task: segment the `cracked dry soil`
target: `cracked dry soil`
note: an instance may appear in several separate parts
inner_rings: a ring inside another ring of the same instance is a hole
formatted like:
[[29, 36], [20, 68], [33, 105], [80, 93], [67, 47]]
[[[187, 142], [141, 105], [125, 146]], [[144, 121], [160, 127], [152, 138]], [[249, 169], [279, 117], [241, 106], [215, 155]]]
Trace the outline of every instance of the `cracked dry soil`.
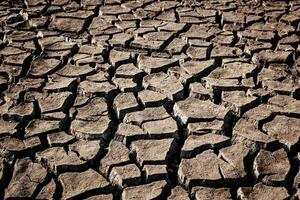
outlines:
[[5, 0], [0, 2], [0, 199], [88, 199], [115, 200], [119, 199], [218, 200], [228, 199], [253, 200], [300, 199], [300, 60], [299, 56], [300, 32], [300, 1], [212, 0], [208, 1], [104, 0]]

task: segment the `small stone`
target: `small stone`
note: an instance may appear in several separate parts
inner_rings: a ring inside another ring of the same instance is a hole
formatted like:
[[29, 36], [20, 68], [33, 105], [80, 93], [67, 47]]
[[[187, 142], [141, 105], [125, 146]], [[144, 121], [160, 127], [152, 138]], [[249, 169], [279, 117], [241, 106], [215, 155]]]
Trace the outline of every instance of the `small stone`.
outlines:
[[228, 111], [225, 107], [216, 105], [213, 103], [209, 101], [205, 101], [189, 97], [189, 98], [186, 99], [182, 101], [176, 102], [174, 106], [174, 112], [175, 116], [179, 117], [182, 123], [185, 124], [192, 122], [206, 121], [216, 119], [224, 119]]
[[184, 158], [190, 158], [195, 156], [201, 152], [202, 152], [208, 149], [217, 149], [223, 147], [227, 145], [230, 145], [230, 138], [222, 135], [220, 135], [209, 133], [210, 134], [198, 135], [190, 135], [185, 141], [181, 151], [181, 157]]
[[41, 89], [45, 83], [45, 80], [42, 78], [31, 78], [23, 77], [25, 78], [21, 78], [19, 82], [23, 87], [29, 90], [33, 90], [36, 91]]
[[84, 96], [76, 96], [76, 98], [73, 106], [75, 107], [79, 107], [83, 106], [89, 102], [89, 98]]
[[205, 60], [207, 57], [207, 52], [208, 52], [207, 48], [197, 47], [189, 47], [186, 51], [187, 55], [191, 58], [194, 59]]
[[130, 52], [122, 51], [118, 51], [113, 49], [113, 50], [110, 51], [109, 58], [110, 61], [113, 66], [117, 67], [123, 64], [128, 63], [131, 59], [131, 54]]
[[230, 146], [220, 149], [219, 153], [219, 157], [223, 159], [226, 162], [221, 162], [219, 166], [220, 170], [225, 181], [225, 183], [229, 182], [232, 180], [239, 180], [246, 178], [247, 174], [246, 171], [245, 164], [244, 164], [246, 160], [248, 155], [250, 154], [251, 150], [243, 144], [241, 143], [237, 143]]
[[235, 79], [248, 78], [254, 75], [254, 74], [257, 69], [257, 65], [241, 62], [234, 62], [230, 63], [224, 64], [222, 68], [218, 68], [213, 71], [213, 72], [209, 74], [209, 77], [214, 78], [231, 79]]
[[49, 144], [50, 147], [58, 146], [62, 146], [67, 144], [71, 142], [71, 141], [75, 139], [75, 137], [66, 133], [62, 131], [53, 133], [47, 135], [47, 140]]
[[287, 153], [283, 150], [285, 149], [280, 149], [274, 152], [273, 152], [262, 150], [260, 151], [254, 161], [254, 174], [258, 177], [262, 177], [262, 182], [267, 185], [275, 185], [278, 183], [284, 183], [285, 180], [290, 169], [289, 159], [288, 158]]
[[11, 152], [14, 154], [19, 154], [26, 153], [38, 147], [40, 147], [41, 143], [39, 138], [37, 137], [25, 138], [27, 139], [22, 140], [12, 137], [4, 137], [0, 139], [0, 144], [1, 148], [4, 152], [9, 151], [7, 152]]
[[184, 89], [182, 85], [174, 76], [165, 74], [166, 73], [160, 72], [158, 73], [152, 74], [145, 77], [144, 77], [143, 81], [143, 85], [145, 89], [149, 89], [160, 93], [165, 95], [171, 100], [177, 100], [182, 98], [184, 93]]
[[102, 176], [98, 173], [92, 169], [88, 169], [87, 171], [79, 172], [68, 172], [61, 174], [58, 178], [61, 183], [63, 188], [63, 192], [62, 197], [64, 199], [76, 198], [86, 193], [94, 191], [105, 191], [110, 189], [110, 183]]
[[269, 31], [253, 30], [245, 30], [240, 33], [243, 38], [252, 39], [254, 39], [258, 41], [265, 42], [271, 42], [273, 38], [274, 40], [275, 34], [276, 33]]
[[264, 146], [273, 142], [275, 142], [275, 140], [271, 137], [265, 134], [261, 131], [260, 131], [256, 125], [257, 123], [257, 121], [248, 119], [241, 118], [236, 124], [233, 131], [233, 135], [240, 137], [249, 141], [254, 142], [260, 145], [262, 145]]
[[233, 58], [242, 56], [243, 53], [242, 50], [236, 47], [219, 46], [217, 46], [213, 48], [211, 54], [211, 58]]
[[39, 58], [35, 60], [32, 63], [29, 73], [30, 76], [33, 77], [37, 78], [40, 77], [44, 77], [56, 71], [58, 67], [61, 63], [60, 61], [56, 59], [51, 59]]
[[[149, 19], [151, 20], [142, 20], [140, 26], [143, 27], [155, 27], [157, 28], [162, 26], [167, 22], [165, 22], [158, 20], [153, 20]], [[149, 10], [156, 9], [152, 7], [153, 8]]]
[[294, 44], [299, 42], [299, 39], [297, 35], [295, 34], [282, 38], [279, 42], [281, 44]]
[[244, 24], [245, 22], [245, 17], [242, 13], [230, 12], [224, 12], [222, 15], [222, 23], [229, 23], [240, 24]]
[[[3, 65], [8, 67], [11, 68], [13, 66], [17, 66], [12, 69], [7, 69], [11, 72], [13, 72], [13, 75], [16, 76], [20, 76], [21, 74], [21, 67], [23, 63], [28, 61], [30, 54], [31, 53], [23, 53], [21, 54], [6, 56], [4, 61], [2, 62], [7, 65]], [[19, 66], [19, 70], [18, 68]]]
[[143, 123], [142, 126], [143, 129], [147, 134], [149, 138], [161, 139], [166, 138], [171, 138], [175, 136], [176, 133], [177, 135], [178, 127], [176, 122], [173, 118], [169, 117], [170, 118], [162, 119], [164, 120], [151, 121]]
[[94, 96], [100, 97], [104, 97], [108, 98], [112, 96], [115, 92], [116, 94], [116, 87], [108, 82], [94, 82], [85, 80], [80, 83], [78, 87], [78, 94], [81, 95], [89, 97], [96, 97]]
[[103, 116], [108, 115], [108, 108], [106, 99], [102, 97], [95, 97], [88, 102], [82, 106], [81, 106], [76, 109], [78, 113], [76, 115], [76, 119], [86, 121], [96, 121], [99, 117]]
[[126, 187], [139, 184], [141, 180], [141, 173], [138, 167], [134, 164], [129, 164], [129, 165], [113, 167], [109, 176], [109, 181], [121, 188], [126, 188]]
[[79, 140], [78, 141], [70, 145], [69, 146], [69, 150], [75, 152], [78, 156], [81, 159], [87, 161], [87, 160], [91, 160], [95, 158], [99, 155], [100, 151], [100, 142], [96, 140], [95, 141]]
[[32, 120], [27, 126], [25, 130], [25, 137], [30, 137], [38, 135], [52, 133], [56, 132], [60, 130], [60, 122], [58, 121], [53, 121], [43, 120], [35, 119], [37, 120]]
[[288, 59], [294, 59], [294, 57], [293, 52], [289, 51], [276, 51], [274, 52], [266, 50], [267, 51], [261, 51], [258, 53], [253, 55], [252, 59], [254, 63], [287, 63], [288, 61]]
[[223, 32], [225, 33], [219, 35], [215, 37], [212, 41], [219, 45], [226, 45], [230, 46], [234, 43], [234, 39], [235, 39], [233, 34], [230, 31], [227, 35], [227, 32]]
[[86, 80], [93, 82], [105, 82], [109, 79], [107, 77], [109, 76], [107, 72], [105, 71], [100, 71], [103, 70], [108, 70], [110, 67], [110, 65], [106, 64], [102, 64], [104, 65], [99, 66], [97, 73], [95, 73], [91, 75], [86, 76]]
[[3, 136], [14, 135], [17, 131], [17, 129], [16, 129], [18, 125], [18, 123], [13, 121], [5, 121], [1, 119], [0, 120], [0, 134], [1, 138]]
[[139, 108], [138, 102], [137, 101], [133, 93], [119, 93], [114, 100], [113, 106], [119, 120], [122, 120], [127, 113], [133, 112], [138, 110]]
[[49, 183], [45, 186], [42, 189], [38, 194], [36, 198], [37, 199], [53, 199], [54, 197], [54, 196], [56, 189], [56, 184], [54, 180], [52, 178]]
[[258, 81], [260, 82], [264, 82], [270, 80], [276, 80], [285, 79], [286, 76], [288, 76], [288, 65], [284, 64], [270, 64], [268, 68], [263, 68], [259, 74], [258, 77]]
[[10, 198], [31, 198], [38, 186], [40, 184], [46, 179], [47, 173], [46, 169], [44, 169], [41, 165], [37, 163], [33, 163], [28, 157], [26, 158], [20, 159], [16, 161], [14, 171], [13, 169], [13, 174], [9, 184], [5, 191], [5, 199]]
[[66, 118], [67, 118], [67, 114], [61, 111], [56, 111], [58, 112], [45, 113], [41, 115], [41, 119], [43, 120], [54, 121], [60, 121], [60, 123], [61, 129], [62, 129], [66, 128], [64, 127]]
[[172, 42], [167, 46], [165, 50], [171, 54], [171, 55], [174, 54], [181, 54], [179, 53], [183, 52], [184, 49], [187, 44], [185, 40], [183, 39], [178, 38], [174, 38]]
[[71, 105], [72, 92], [60, 92], [58, 93], [52, 93], [48, 94], [44, 93], [42, 94], [38, 93], [36, 96], [36, 98], [38, 101], [40, 106], [41, 112], [42, 113], [44, 114], [47, 113], [59, 111], [66, 111]]
[[123, 121], [126, 123], [130, 123], [136, 125], [140, 125], [145, 122], [168, 118], [169, 116], [169, 115], [163, 107], [156, 107], [152, 108], [152, 107], [150, 108], [145, 108], [144, 110], [126, 114], [126, 115]]
[[171, 194], [168, 198], [168, 200], [188, 200], [190, 199], [189, 196], [188, 192], [185, 190], [180, 186], [177, 186], [173, 188], [171, 192]]
[[160, 31], [158, 32], [150, 32], [143, 35], [143, 37], [149, 40], [154, 41], [158, 40], [159, 41], [165, 41], [170, 39], [174, 34], [174, 33], [166, 31]]
[[[130, 34], [126, 33], [117, 33], [112, 36], [112, 37], [109, 41], [110, 45], [114, 47], [127, 46], [128, 46], [130, 42], [133, 38], [134, 37]], [[136, 22], [124, 21], [120, 22], [116, 22], [115, 25], [117, 28], [122, 29], [135, 28], [136, 26]]]
[[239, 188], [237, 192], [237, 196], [242, 200], [246, 200], [250, 199], [261, 200], [269, 199], [278, 200], [286, 199], [290, 196], [284, 187], [274, 187], [266, 186], [262, 183], [257, 183], [259, 184], [254, 185], [254, 187], [243, 187]]
[[155, 50], [159, 50], [162, 46], [164, 42], [165, 41], [154, 41], [148, 40], [144, 38], [140, 37], [137, 37], [131, 42], [130, 47], [133, 48], [140, 49]]
[[[212, 151], [206, 151], [201, 154], [196, 156], [196, 160], [193, 159], [187, 160], [184, 159], [184, 163], [182, 163], [182, 167], [185, 167], [185, 162], [191, 164], [197, 160], [197, 157], [205, 156], [208, 161], [204, 163], [202, 167], [201, 166], [197, 167], [192, 167], [191, 169], [185, 168], [180, 169], [180, 173], [182, 172], [181, 170], [188, 170], [195, 175], [196, 171], [191, 170], [197, 170], [204, 169], [209, 170], [209, 166], [205, 166], [214, 163], [218, 165], [217, 169], [210, 169], [216, 171], [210, 175], [206, 174], [205, 170], [200, 173], [203, 174], [198, 176], [202, 176], [206, 177], [207, 176], [211, 178], [200, 178], [201, 184], [206, 184], [204, 183], [211, 185], [216, 184], [221, 180], [215, 179], [221, 175], [227, 181], [244, 178], [246, 175], [244, 164], [240, 161], [245, 159], [249, 152], [249, 149], [242, 145], [238, 144], [231, 146], [227, 147], [220, 150], [220, 155], [222, 159], [216, 160], [216, 155], [212, 154], [211, 155]], [[193, 181], [198, 181], [192, 176], [190, 177], [193, 179], [183, 179], [187, 181], [186, 184], [193, 184]], [[193, 166], [195, 165], [190, 165]]]
[[[288, 113], [293, 114], [291, 113], [299, 114], [300, 112], [298, 108], [300, 104], [300, 101], [297, 100], [289, 96], [285, 95], [277, 95], [275, 96], [270, 98], [268, 102], [268, 104], [274, 105], [276, 109], [274, 109], [278, 112], [282, 111], [283, 108], [287, 114]], [[279, 107], [276, 107], [277, 106]]]
[[251, 89], [256, 87], [256, 83], [255, 83], [253, 78], [251, 76], [250, 78], [242, 79], [242, 81], [241, 82], [245, 89], [246, 88], [250, 90], [247, 91], [247, 95], [249, 96], [248, 91], [251, 90]]
[[[74, 18], [75, 15], [76, 17], [76, 12], [71, 14], [74, 16], [63, 15], [57, 14], [55, 15], [53, 20], [52, 21], [49, 25], [49, 28], [52, 30], [57, 30], [67, 32], [73, 32], [77, 33], [77, 34], [81, 32], [85, 24], [85, 19], [89, 18], [93, 13], [94, 12], [88, 11], [86, 12], [86, 16], [83, 17], [85, 18]], [[80, 17], [81, 13], [81, 11], [77, 11], [77, 12]]]
[[145, 174], [146, 176], [146, 180], [147, 182], [151, 182], [156, 180], [167, 179], [168, 172], [167, 171], [167, 167], [164, 163], [164, 165], [158, 164], [148, 164], [144, 165], [142, 170]]
[[59, 75], [74, 78], [80, 77], [84, 77], [88, 75], [90, 75], [95, 72], [95, 69], [86, 64], [87, 65], [75, 65], [67, 64], [60, 70], [56, 72]]
[[102, 195], [97, 195], [86, 198], [84, 199], [87, 200], [113, 200], [113, 195], [111, 194], [100, 194]]
[[[77, 44], [72, 42], [62, 40], [62, 39], [56, 42], [55, 41], [56, 37], [49, 37], [50, 42], [49, 43], [51, 44], [43, 44], [44, 46], [45, 56], [48, 57], [53, 58], [57, 58], [61, 60], [66, 59], [66, 58], [71, 56], [72, 52], [76, 51], [78, 48]], [[52, 41], [53, 39], [54, 41]]]
[[123, 165], [128, 164], [130, 163], [129, 154], [129, 149], [127, 149], [125, 145], [118, 141], [114, 141], [114, 139], [110, 144], [108, 149], [108, 153], [106, 154], [104, 158], [101, 159], [99, 168], [101, 172], [108, 176], [110, 173], [111, 169], [115, 166]]
[[220, 77], [213, 78], [209, 77], [206, 77], [202, 79], [204, 81], [205, 85], [206, 88], [211, 89], [219, 90], [223, 91], [227, 90], [239, 90], [243, 89], [243, 88], [237, 79], [223, 79]]
[[18, 121], [22, 121], [26, 119], [28, 119], [34, 116], [35, 114], [34, 104], [32, 103], [21, 103], [16, 106], [13, 107], [8, 110], [7, 114], [9, 118], [10, 119]]
[[130, 64], [124, 64], [120, 66], [116, 69], [115, 77], [120, 78], [135, 78], [133, 77], [140, 78], [142, 76], [143, 72], [143, 71], [136, 67], [135, 67], [133, 63], [128, 63]]
[[43, 89], [44, 91], [49, 92], [58, 92], [69, 91], [73, 91], [75, 87], [77, 80], [76, 78], [72, 78], [64, 77], [57, 75], [53, 75], [48, 77], [48, 81]]
[[192, 76], [186, 81], [192, 81], [198, 78], [200, 78], [206, 76], [214, 69], [215, 69], [215, 61], [212, 59], [208, 60], [202, 61], [196, 61], [192, 60], [181, 64], [180, 65], [185, 72], [189, 75]]
[[299, 125], [300, 127], [300, 119], [294, 118], [289, 117], [281, 115], [276, 115], [274, 119], [272, 121], [268, 122], [263, 125], [263, 131], [264, 129], [267, 133], [269, 135], [280, 142], [281, 143], [290, 150], [296, 146], [299, 140], [300, 134]]
[[107, 138], [110, 133], [110, 129], [112, 125], [112, 121], [111, 121], [109, 116], [105, 115], [99, 117], [92, 121], [76, 120], [72, 121], [70, 128], [71, 133], [75, 136], [79, 138], [86, 139], [107, 139]]
[[144, 107], [157, 107], [162, 106], [166, 104], [167, 104], [168, 100], [166, 95], [162, 94], [159, 92], [154, 91], [150, 90], [142, 90], [142, 91], [138, 93], [138, 98], [142, 103]]
[[242, 114], [255, 105], [259, 103], [259, 99], [256, 97], [247, 96], [244, 91], [225, 91], [223, 92], [222, 93], [222, 99], [225, 105], [225, 107], [228, 107], [239, 115], [241, 116]]
[[77, 169], [82, 168], [85, 164], [85, 162], [79, 159], [76, 154], [71, 152], [67, 153], [64, 149], [63, 147], [53, 147], [45, 150], [41, 152], [36, 153], [36, 159], [43, 164], [45, 164], [52, 171], [57, 174], [73, 169]]
[[222, 181], [222, 175], [220, 174], [219, 167], [219, 161], [218, 156], [214, 154], [212, 150], [208, 150], [198, 155], [194, 158], [190, 159], [182, 159], [180, 164], [179, 167], [178, 175], [181, 182], [188, 187], [194, 185], [196, 181], [198, 184], [205, 185], [212, 185], [217, 184], [217, 183]]
[[253, 40], [248, 40], [244, 50], [244, 52], [248, 54], [249, 55], [253, 55], [253, 54], [263, 50], [270, 50], [272, 48], [272, 44], [271, 43], [261, 42]]
[[139, 69], [143, 70], [147, 73], [149, 74], [156, 73], [163, 71], [167, 71], [168, 68], [175, 65], [178, 61], [175, 59], [160, 58], [144, 56], [140, 56], [138, 59], [138, 65]]
[[124, 189], [122, 195], [122, 199], [150, 199], [161, 198], [163, 194], [163, 190], [166, 185], [167, 185], [166, 181], [157, 181], [148, 184], [136, 186], [128, 187]]
[[116, 133], [115, 134], [115, 140], [122, 142], [123, 144], [127, 146], [128, 145], [133, 141], [146, 138], [147, 134], [138, 126], [129, 124], [121, 123], [120, 123], [118, 127], [118, 129]]
[[120, 5], [105, 5], [100, 8], [100, 14], [103, 15], [113, 15], [120, 14], [129, 13], [131, 10], [128, 8], [123, 7]]
[[192, 195], [194, 196], [196, 200], [205, 200], [222, 199], [232, 199], [231, 193], [229, 188], [212, 188], [204, 187], [196, 186], [198, 187], [193, 187], [192, 191]]
[[115, 76], [112, 80], [113, 82], [118, 88], [121, 92], [126, 93], [133, 93], [138, 92], [141, 88], [140, 84], [139, 84], [132, 79], [130, 78], [115, 78]]
[[220, 120], [214, 120], [210, 122], [203, 122], [189, 123], [187, 127], [189, 136], [190, 135], [201, 135], [209, 133], [218, 134], [222, 134], [224, 131], [224, 121]]
[[206, 40], [198, 39], [190, 39], [189, 38], [188, 43], [190, 46], [201, 47], [211, 48], [212, 47], [212, 43], [210, 42], [204, 41]]
[[142, 166], [145, 164], [155, 164], [153, 163], [160, 164], [165, 164], [168, 154], [171, 153], [172, 149], [171, 148], [173, 140], [171, 139], [162, 139], [160, 140], [141, 140], [132, 142], [130, 147], [131, 151], [135, 153], [138, 163]]
[[211, 99], [209, 100], [213, 99], [213, 91], [210, 89], [205, 88], [201, 83], [191, 83], [189, 87], [189, 96], [195, 98], [202, 100], [206, 100]]
[[[180, 35], [182, 36], [191, 39], [189, 38], [196, 39], [201, 39], [208, 40], [212, 38], [216, 33], [215, 33], [209, 28], [204, 25], [199, 25], [193, 24], [190, 29], [182, 34]], [[199, 22], [198, 18], [197, 21], [198, 22]]]

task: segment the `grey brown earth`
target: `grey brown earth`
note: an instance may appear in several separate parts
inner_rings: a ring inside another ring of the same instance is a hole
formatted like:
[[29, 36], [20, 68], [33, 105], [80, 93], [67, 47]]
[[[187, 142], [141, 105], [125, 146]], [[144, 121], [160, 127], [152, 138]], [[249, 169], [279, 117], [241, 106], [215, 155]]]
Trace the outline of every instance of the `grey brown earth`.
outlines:
[[193, 0], [176, 1], [164, 0], [5, 0], [0, 2], [0, 199], [66, 199], [115, 200], [119, 199], [220, 200], [226, 199], [241, 200], [276, 200], [300, 198], [300, 18], [300, 1], [220, 0], [201, 1]]

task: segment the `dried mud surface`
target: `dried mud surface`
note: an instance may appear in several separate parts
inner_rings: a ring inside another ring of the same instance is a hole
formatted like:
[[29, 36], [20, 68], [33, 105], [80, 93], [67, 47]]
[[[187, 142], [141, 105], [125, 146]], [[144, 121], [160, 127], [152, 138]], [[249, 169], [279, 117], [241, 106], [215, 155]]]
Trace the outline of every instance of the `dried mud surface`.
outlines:
[[218, 199], [263, 200], [300, 199], [300, 186], [300, 70], [299, 43], [300, 1], [213, 0], [209, 1], [100, 0], [8, 0], [0, 2], [0, 199], [167, 199], [171, 200], [200, 199]]

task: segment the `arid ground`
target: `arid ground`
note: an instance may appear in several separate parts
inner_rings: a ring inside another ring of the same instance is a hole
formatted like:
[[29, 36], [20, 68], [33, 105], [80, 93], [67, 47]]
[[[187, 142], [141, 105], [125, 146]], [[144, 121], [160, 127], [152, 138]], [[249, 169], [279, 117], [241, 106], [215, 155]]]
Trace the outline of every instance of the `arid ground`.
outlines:
[[268, 200], [299, 199], [300, 195], [300, 57], [300, 1], [210, 0], [161, 1], [152, 0], [1, 0], [0, 5], [0, 199], [55, 199], [146, 200], [150, 199], [191, 200]]

